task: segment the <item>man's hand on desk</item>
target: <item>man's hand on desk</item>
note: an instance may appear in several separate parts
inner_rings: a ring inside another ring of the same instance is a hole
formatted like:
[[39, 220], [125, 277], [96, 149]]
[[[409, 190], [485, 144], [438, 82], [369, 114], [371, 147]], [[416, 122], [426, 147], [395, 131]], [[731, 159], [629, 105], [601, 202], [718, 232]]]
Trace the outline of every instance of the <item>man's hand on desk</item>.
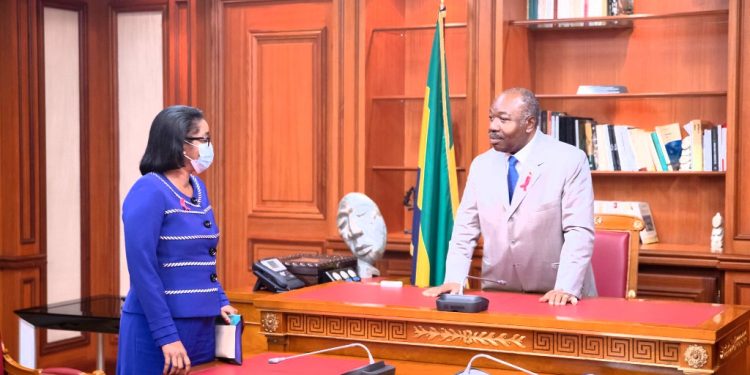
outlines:
[[539, 299], [540, 302], [547, 302], [551, 305], [566, 305], [568, 302], [575, 306], [578, 302], [578, 298], [575, 296], [561, 290], [551, 290]]
[[449, 282], [442, 285], [434, 287], [429, 288], [423, 291], [423, 295], [429, 297], [435, 297], [439, 295], [444, 293], [457, 294], [460, 289], [460, 284], [452, 282]]

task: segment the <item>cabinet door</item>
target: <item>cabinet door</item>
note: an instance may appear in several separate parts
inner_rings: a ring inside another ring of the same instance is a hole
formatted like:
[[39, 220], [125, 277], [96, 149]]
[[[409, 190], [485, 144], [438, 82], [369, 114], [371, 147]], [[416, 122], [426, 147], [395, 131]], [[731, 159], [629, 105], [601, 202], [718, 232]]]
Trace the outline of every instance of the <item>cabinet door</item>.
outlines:
[[648, 271], [646, 272], [640, 272], [638, 278], [638, 297], [649, 299], [677, 300], [714, 303], [719, 301], [718, 293], [719, 279], [717, 275], [708, 274], [702, 275], [677, 275], [664, 271]]
[[727, 272], [725, 275], [725, 294], [724, 303], [729, 304], [750, 305], [750, 272]]

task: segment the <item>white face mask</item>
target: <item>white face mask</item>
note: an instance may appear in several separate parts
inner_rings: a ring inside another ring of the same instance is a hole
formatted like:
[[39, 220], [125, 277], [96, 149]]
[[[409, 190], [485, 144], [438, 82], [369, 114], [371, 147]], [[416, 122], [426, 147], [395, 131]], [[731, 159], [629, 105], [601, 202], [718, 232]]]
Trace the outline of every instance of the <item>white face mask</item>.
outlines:
[[213, 147], [211, 143], [201, 143], [197, 146], [193, 144], [186, 141], [185, 143], [198, 148], [199, 154], [198, 159], [192, 159], [185, 153], [185, 157], [190, 160], [193, 167], [196, 173], [199, 174], [205, 171], [212, 164], [214, 157], [214, 152]]

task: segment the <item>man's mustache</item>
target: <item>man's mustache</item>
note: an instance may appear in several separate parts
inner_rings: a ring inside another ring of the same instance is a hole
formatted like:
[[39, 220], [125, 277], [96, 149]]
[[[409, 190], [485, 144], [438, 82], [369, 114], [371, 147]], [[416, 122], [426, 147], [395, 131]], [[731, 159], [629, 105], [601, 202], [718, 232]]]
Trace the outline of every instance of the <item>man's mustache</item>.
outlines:
[[488, 133], [490, 139], [500, 139], [503, 137], [501, 137], [499, 132], [491, 131]]

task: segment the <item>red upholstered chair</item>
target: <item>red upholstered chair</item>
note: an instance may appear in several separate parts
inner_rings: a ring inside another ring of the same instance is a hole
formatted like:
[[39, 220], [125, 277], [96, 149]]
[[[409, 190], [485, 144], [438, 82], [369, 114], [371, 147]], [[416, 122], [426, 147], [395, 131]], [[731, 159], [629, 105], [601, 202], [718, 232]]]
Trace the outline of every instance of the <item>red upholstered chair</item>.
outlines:
[[97, 370], [92, 373], [88, 373], [73, 369], [67, 368], [58, 368], [36, 369], [28, 368], [21, 365], [12, 358], [9, 353], [2, 340], [2, 336], [0, 334], [0, 352], [2, 355], [2, 359], [0, 362], [0, 375], [82, 375], [105, 375], [105, 372]]
[[637, 289], [638, 256], [639, 250], [639, 233], [644, 227], [643, 221], [635, 217], [623, 215], [609, 215], [596, 214], [595, 219], [595, 230], [594, 251], [592, 259], [592, 265], [597, 289], [599, 296], [627, 298], [635, 298]]

